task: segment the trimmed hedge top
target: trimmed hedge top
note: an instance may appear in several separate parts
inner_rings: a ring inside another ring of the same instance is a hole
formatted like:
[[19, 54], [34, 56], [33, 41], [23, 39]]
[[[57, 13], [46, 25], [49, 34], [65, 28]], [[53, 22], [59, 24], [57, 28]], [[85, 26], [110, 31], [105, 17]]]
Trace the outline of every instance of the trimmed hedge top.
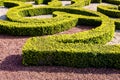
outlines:
[[[23, 47], [22, 51], [23, 53], [23, 64], [26, 65], [52, 65], [61, 66], [82, 67], [105, 67], [116, 68], [120, 68], [120, 45], [104, 45], [112, 39], [114, 34], [115, 28], [114, 22], [106, 16], [98, 12], [91, 11], [89, 10], [85, 10], [79, 7], [81, 7], [90, 4], [91, 0], [72, 0], [72, 5], [63, 7], [57, 7], [55, 6], [60, 6], [62, 5], [58, 2], [60, 1], [54, 2], [58, 5], [54, 5], [53, 1], [48, 1], [49, 6], [46, 7], [41, 7], [33, 8], [32, 5], [28, 4], [24, 4], [23, 2], [11, 1], [5, 1], [4, 4], [5, 6], [10, 8], [7, 14], [7, 19], [8, 17], [9, 21], [0, 20], [0, 31], [1, 33], [5, 33], [13, 35], [27, 35], [31, 36], [44, 35], [57, 33], [62, 31], [67, 30], [77, 25], [79, 25], [98, 26], [88, 31], [71, 34], [58, 35], [43, 37], [34, 37], [29, 39]], [[47, 19], [28, 19], [24, 17], [26, 16], [30, 16], [41, 15], [44, 14], [53, 14], [53, 18]], [[109, 6], [106, 8], [111, 10], [111, 9], [115, 10], [120, 9], [117, 7]], [[92, 0], [92, 2], [101, 2], [101, 0]], [[50, 7], [51, 3], [53, 7]]]
[[[26, 65], [49, 65], [62, 66], [81, 67], [105, 67], [120, 68], [119, 66], [120, 64], [120, 58], [119, 60], [120, 54], [120, 46], [107, 46], [109, 45], [104, 46], [101, 44], [104, 44], [112, 39], [114, 32], [114, 23], [106, 16], [97, 12], [93, 12], [92, 10], [92, 13], [99, 15], [99, 18], [88, 18], [86, 15], [86, 18], [81, 16], [79, 12], [79, 17], [77, 14], [70, 14], [63, 12], [56, 12], [53, 14], [60, 14], [64, 13], [64, 16], [78, 17], [79, 18], [77, 23], [79, 24], [88, 25], [96, 25], [100, 27], [98, 27], [88, 31], [72, 34], [73, 35], [67, 34], [58, 35], [43, 37], [35, 37], [28, 39], [22, 50], [23, 52], [23, 64]], [[93, 22], [93, 24], [90, 23]]]
[[110, 17], [112, 17], [112, 19], [115, 23], [116, 27], [116, 29], [120, 29], [120, 12], [119, 8], [120, 6], [110, 5], [98, 5], [97, 7], [97, 11], [98, 11]]
[[[92, 13], [92, 11], [88, 11], [83, 9], [79, 9], [75, 8], [77, 9], [66, 7], [67, 8], [61, 7], [44, 7], [32, 8], [31, 6], [33, 5], [25, 5], [21, 2], [22, 3], [10, 1], [6, 1], [6, 2], [3, 3], [6, 4], [10, 4], [6, 6], [9, 7], [11, 6], [8, 6], [12, 4], [14, 5], [12, 6], [13, 8], [10, 8], [7, 14], [7, 18], [12, 21], [18, 21], [16, 22], [5, 21], [1, 20], [0, 23], [1, 23], [0, 25], [1, 27], [0, 32], [9, 34], [14, 35], [27, 35], [34, 36], [41, 35], [52, 34], [66, 30], [70, 29], [70, 28], [75, 26], [77, 23], [78, 17], [72, 18], [74, 17], [64, 16], [63, 14], [59, 14], [62, 16], [57, 16], [53, 18], [49, 19], [27, 19], [22, 16], [30, 16], [43, 14], [47, 14], [51, 13], [50, 14], [55, 11], [61, 11], [68, 12], [72, 14], [74, 13], [75, 14], [80, 14], [84, 15], [79, 17], [85, 18], [84, 17], [87, 19], [88, 18], [84, 16], [87, 14], [87, 16], [99, 16], [96, 14]], [[95, 22], [93, 19], [95, 18], [93, 17], [88, 17]], [[74, 24], [69, 24], [69, 23], [73, 23]], [[13, 6], [17, 6], [15, 7], [14, 8]], [[30, 8], [27, 8], [25, 7], [29, 7]], [[20, 5], [18, 6], [15, 5]], [[57, 23], [54, 23], [55, 22]], [[67, 24], [69, 25], [66, 25]]]

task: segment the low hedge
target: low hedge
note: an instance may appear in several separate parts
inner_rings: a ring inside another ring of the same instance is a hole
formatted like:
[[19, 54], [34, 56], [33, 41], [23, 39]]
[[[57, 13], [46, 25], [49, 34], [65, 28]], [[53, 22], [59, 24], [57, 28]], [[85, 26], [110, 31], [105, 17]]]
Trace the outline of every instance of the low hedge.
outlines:
[[63, 4], [59, 1], [55, 1], [57, 0], [50, 2], [48, 2], [48, 6], [53, 7], [61, 7], [62, 5]]
[[[13, 6], [5, 5], [12, 8], [8, 11], [7, 16], [10, 21], [6, 21], [0, 20], [0, 33], [5, 33], [13, 35], [29, 35], [34, 36], [41, 35], [52, 34], [66, 30], [70, 29], [72, 27], [76, 26], [77, 24], [81, 25], [85, 25], [98, 26], [98, 27], [91, 30], [80, 33], [76, 33], [71, 35], [67, 34], [55, 36], [43, 37], [36, 37], [30, 38], [24, 46], [22, 50], [23, 52], [23, 64], [26, 65], [51, 65], [62, 66], [83, 67], [106, 67], [119, 68], [120, 63], [119, 54], [119, 45], [113, 46], [104, 46], [100, 44], [104, 44], [112, 39], [114, 34], [115, 27], [113, 22], [106, 16], [97, 12], [76, 8], [64, 7], [44, 7], [32, 8], [32, 5], [19, 4], [21, 3], [17, 2], [14, 3], [19, 5], [20, 6], [15, 5]], [[34, 21], [35, 19], [28, 19], [28, 21], [23, 17], [26, 16], [31, 16], [43, 14], [48, 14], [48, 13], [52, 14], [52, 11], [53, 13], [54, 18], [48, 19], [36, 19], [39, 21]], [[83, 4], [86, 5], [90, 2]], [[7, 3], [9, 4], [10, 3], [11, 5], [11, 2]], [[11, 17], [13, 14], [13, 18]], [[13, 7], [15, 6], [17, 6], [18, 7]], [[56, 12], [53, 11], [58, 11]]]
[[97, 11], [98, 11], [107, 15], [108, 16], [116, 18], [120, 17], [120, 11], [119, 11], [117, 6], [109, 5], [98, 5], [97, 7]]
[[[116, 29], [120, 29], [120, 18], [119, 20], [120, 16], [120, 13], [119, 6], [117, 7], [118, 6], [106, 5], [100, 5], [97, 7], [97, 11], [98, 11], [110, 17], [112, 17], [112, 19], [115, 23]], [[116, 18], [118, 19], [115, 19]]]
[[[35, 37], [28, 39], [22, 50], [23, 54], [23, 64], [27, 66], [30, 65], [40, 65], [61, 66], [80, 67], [105, 67], [116, 68], [120, 68], [120, 58], [119, 60], [120, 54], [120, 47], [119, 45], [113, 46], [104, 45], [104, 46], [98, 43], [103, 43], [112, 39], [114, 31], [114, 23], [109, 20], [109, 18], [99, 13], [98, 14], [100, 15], [102, 24], [98, 27], [94, 29], [87, 31], [79, 33], [71, 34], [73, 35], [67, 34], [61, 35], [57, 35], [45, 37]], [[84, 22], [84, 21], [86, 22], [85, 20], [81, 20]], [[77, 23], [82, 23], [80, 22], [79, 22]], [[91, 44], [88, 43], [93, 43]], [[80, 19], [82, 19], [81, 17]]]
[[[29, 22], [43, 22], [41, 23], [50, 22], [58, 19], [54, 18], [51, 19], [53, 20], [47, 19], [29, 19], [24, 17], [27, 16], [33, 16], [45, 14], [52, 14], [52, 12], [57, 11], [62, 11], [76, 14], [81, 13], [79, 14], [90, 16], [98, 16], [96, 14], [92, 13], [91, 14], [92, 10], [91, 12], [89, 11], [76, 9], [67, 7], [55, 7], [57, 8], [53, 7], [40, 7], [34, 8], [32, 7], [30, 6], [33, 6], [29, 4], [29, 6], [27, 3], [27, 5], [21, 2], [22, 3], [19, 2], [7, 1], [3, 3], [7, 5], [15, 4], [20, 6], [18, 6], [10, 9], [9, 9], [7, 13], [7, 18], [12, 21], [17, 22], [24, 22], [22, 23]], [[27, 6], [32, 8], [26, 8]]]
[[30, 65], [35, 65], [39, 66], [40, 65], [61, 66], [80, 67], [105, 67], [120, 68], [120, 58], [119, 60], [120, 54], [119, 55], [120, 50], [120, 46], [111, 46], [105, 45], [107, 46], [100, 45], [105, 43], [111, 40], [114, 34], [114, 27], [115, 29], [114, 22], [113, 22], [106, 16], [97, 12], [93, 12], [100, 16], [100, 18], [99, 19], [95, 17], [88, 18], [88, 16], [80, 16], [80, 14], [70, 14], [63, 12], [59, 13], [55, 12], [55, 14], [64, 14], [64, 16], [70, 16], [75, 15], [72, 17], [78, 17], [79, 19], [77, 24], [81, 24], [85, 25], [87, 23], [88, 26], [90, 24], [88, 23], [94, 20], [95, 22], [96, 23], [90, 25], [94, 25], [95, 24], [100, 27], [98, 27], [88, 31], [77, 33], [71, 34], [57, 35], [45, 37], [34, 37], [29, 39], [25, 44], [22, 50], [23, 54], [22, 53], [23, 59], [23, 64], [27, 66]]
[[120, 19], [113, 19], [113, 20], [115, 23], [116, 29], [120, 30]]
[[51, 22], [53, 21], [46, 23], [48, 22], [44, 23], [20, 23], [14, 22], [4, 21], [0, 21], [0, 31], [3, 33], [5, 33], [13, 35], [30, 35], [28, 36], [33, 35], [31, 36], [41, 35], [52, 34], [66, 30], [70, 29], [70, 28], [75, 26], [77, 23], [78, 19], [76, 18], [71, 18], [73, 17], [69, 18], [68, 16], [68, 19], [66, 14], [65, 17], [62, 18], [62, 15], [64, 16], [65, 12], [63, 15], [62, 13], [60, 17], [61, 17], [60, 20], [58, 16], [58, 20], [55, 22], [57, 23]]
[[119, 68], [120, 70], [120, 45], [110, 45], [112, 46], [105, 45], [107, 46], [99, 45], [88, 44], [76, 43], [69, 43], [63, 44], [65, 43], [59, 43], [57, 40], [51, 39], [53, 37], [47, 38], [41, 38], [35, 37], [37, 38], [30, 38], [24, 46], [22, 50], [23, 52], [22, 58], [23, 56], [23, 61], [22, 63], [27, 66], [33, 65], [37, 65], [37, 66], [41, 65], [50, 66], [65, 66], [81, 68], [89, 67], [102, 68], [100, 67], [109, 68]]
[[43, 35], [54, 34], [62, 31], [67, 30], [76, 25], [78, 19], [72, 18], [67, 18], [66, 16], [66, 19], [58, 22], [58, 20], [56, 23], [50, 22], [52, 23], [22, 23], [12, 22], [0, 20], [0, 32], [3, 33], [8, 34], [15, 35], [19, 36], [17, 35], [21, 35], [24, 36], [22, 35], [32, 36]]
[[89, 5], [91, 0], [71, 0], [71, 5], [67, 6], [68, 7], [82, 7], [86, 5]]
[[55, 7], [61, 7], [62, 5], [62, 3], [58, 0], [35, 0], [35, 3], [38, 4], [49, 4], [47, 5], [52, 7], [54, 6]]
[[3, 0], [0, 0], [0, 6], [3, 6]]
[[[24, 17], [23, 20], [24, 22], [23, 23], [17, 22], [2, 21], [1, 19], [0, 24], [1, 22], [0, 27], [1, 25], [0, 30], [3, 33], [5, 33], [13, 35], [33, 35], [31, 36], [41, 35], [52, 34], [66, 30], [70, 29], [70, 28], [75, 26], [77, 23], [79, 15], [74, 18], [73, 16], [72, 18], [72, 14], [70, 18], [68, 15], [68, 12], [66, 16], [65, 13], [64, 14], [60, 14], [54, 18], [50, 19], [46, 20], [48, 19], [39, 19], [38, 22], [35, 23], [32, 19], [28, 21], [30, 21], [31, 22], [27, 22], [25, 23]], [[47, 7], [43, 8], [45, 7], [35, 8], [27, 8], [25, 7], [27, 6], [32, 7], [28, 5], [24, 5], [18, 4], [21, 6], [14, 7], [9, 10], [7, 15], [8, 17], [8, 14], [11, 14], [11, 18], [13, 17], [15, 19], [16, 17], [16, 21], [18, 19], [22, 19], [19, 15], [17, 11], [18, 9], [18, 11], [22, 9], [23, 10], [30, 10], [30, 11], [25, 11], [22, 16], [23, 16], [29, 13], [29, 15], [33, 15], [34, 13], [34, 11], [32, 11], [32, 10], [36, 9], [35, 11], [36, 13], [37, 11], [36, 12], [37, 8], [38, 10], [39, 8], [37, 15], [42, 13], [38, 13], [40, 12], [39, 11], [44, 10], [41, 12], [43, 12], [42, 15], [44, 12], [45, 10], [45, 13], [47, 13], [46, 10], [47, 11], [51, 13], [58, 10], [59, 11], [69, 12], [69, 13], [82, 14], [83, 15], [82, 17], [84, 20], [84, 16], [86, 20], [86, 22], [90, 24], [90, 23], [85, 15], [90, 16], [89, 19], [90, 17], [93, 22], [94, 18], [95, 17], [91, 17], [93, 16], [98, 17], [98, 15], [94, 13], [91, 12], [93, 11], [89, 11], [81, 9], [64, 8], [60, 7], [60, 8]], [[95, 18], [95, 19], [99, 21], [94, 21], [95, 23], [97, 23], [95, 22], [100, 23], [99, 20], [99, 18]], [[24, 9], [22, 8], [26, 8], [27, 9]], [[7, 3], [9, 3], [8, 1]], [[12, 16], [13, 14], [14, 16]], [[11, 10], [11, 13], [10, 12]], [[60, 15], [62, 16], [59, 16]], [[55, 22], [57, 23], [54, 23]]]
[[25, 2], [34, 1], [36, 0], [3, 0], [6, 1], [20, 1]]
[[101, 0], [91, 0], [92, 3], [101, 3], [103, 1]]
[[117, 5], [120, 5], [120, 0], [101, 0], [104, 2]]
[[26, 22], [43, 22], [41, 23], [51, 22], [52, 21], [53, 23], [54, 20], [58, 20], [57, 21], [61, 19], [62, 18], [58, 19], [59, 18], [55, 17], [48, 19], [35, 19], [25, 18], [25, 16], [33, 16], [45, 14], [52, 14], [52, 12], [57, 11], [62, 11], [70, 13], [79, 14], [79, 13], [83, 15], [92, 16], [94, 16], [99, 17], [95, 14], [90, 12], [92, 12], [93, 11], [81, 10], [83, 9], [79, 10], [81, 9], [75, 9], [69, 8], [65, 7], [67, 8], [59, 7], [61, 8], [57, 7], [56, 8], [54, 7], [37, 7], [39, 8], [34, 8], [20, 9], [19, 10], [15, 8], [16, 9], [12, 9], [7, 12], [7, 18], [12, 21], [25, 23]]
[[[19, 1], [4, 1], [4, 3], [3, 3], [5, 7], [13, 9], [18, 10], [16, 9], [27, 8], [32, 7], [32, 4], [27, 4], [23, 2]], [[14, 8], [12, 8], [12, 7], [13, 7]]]
[[53, 0], [35, 0], [35, 3], [38, 4], [49, 4], [47, 3], [52, 1]]

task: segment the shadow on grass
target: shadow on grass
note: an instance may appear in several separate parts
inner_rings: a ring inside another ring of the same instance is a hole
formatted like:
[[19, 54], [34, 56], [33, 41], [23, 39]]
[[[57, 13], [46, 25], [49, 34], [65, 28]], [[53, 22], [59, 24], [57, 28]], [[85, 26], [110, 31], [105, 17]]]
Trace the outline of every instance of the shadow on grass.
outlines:
[[42, 72], [56, 72], [54, 73], [63, 72], [67, 73], [65, 72], [69, 73], [67, 72], [72, 73], [87, 74], [91, 73], [94, 74], [114, 74], [112, 73], [116, 74], [120, 74], [120, 70], [114, 69], [98, 68], [100, 69], [94, 68], [77, 68], [65, 67], [51, 66], [26, 66], [28, 67], [23, 66], [21, 62], [22, 62], [22, 56], [20, 55], [13, 55], [6, 57], [2, 63], [0, 65], [0, 70], [8, 71], [12, 71], [10, 72], [15, 71], [28, 71], [33, 72], [31, 71]]

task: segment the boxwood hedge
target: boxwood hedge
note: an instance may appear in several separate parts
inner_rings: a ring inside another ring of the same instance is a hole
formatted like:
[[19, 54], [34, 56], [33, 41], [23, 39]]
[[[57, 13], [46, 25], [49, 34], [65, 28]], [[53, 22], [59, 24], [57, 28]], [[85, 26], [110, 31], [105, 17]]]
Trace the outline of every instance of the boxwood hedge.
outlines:
[[[98, 5], [97, 7], [97, 11], [98, 11], [110, 17], [112, 17], [112, 19], [115, 23], [116, 27], [116, 29], [120, 29], [120, 18], [119, 20], [120, 16], [120, 13], [119, 6], [107, 5]], [[117, 19], [116, 20], [116, 18], [117, 18]]]
[[[5, 2], [3, 3], [6, 4], [15, 4], [13, 5], [17, 7], [15, 7], [7, 5], [7, 7], [12, 7], [14, 8], [10, 8], [7, 14], [7, 18], [10, 20], [14, 21], [12, 22], [10, 21], [6, 21], [0, 20], [0, 32], [3, 33], [14, 35], [29, 35], [33, 36], [34, 34], [34, 36], [41, 35], [52, 34], [66, 30], [70, 29], [70, 28], [75, 26], [77, 23], [79, 18], [85, 19], [87, 21], [85, 22], [86, 21], [82, 22], [81, 20], [82, 23], [86, 23], [90, 25], [91, 25], [90, 21], [89, 20], [93, 21], [94, 24], [99, 23], [100, 25], [100, 20], [98, 16], [100, 15], [93, 13], [91, 12], [93, 11], [89, 11], [82, 9], [65, 8], [61, 7], [60, 8], [58, 7], [54, 8], [56, 7], [43, 7], [33, 8], [29, 8], [33, 5], [25, 5], [21, 2], [22, 3], [17, 2], [7, 1]], [[41, 19], [37, 20], [33, 19], [26, 19], [22, 16], [33, 16], [35, 13], [35, 15], [46, 14], [54, 12], [55, 11], [60, 11], [67, 12], [67, 14], [67, 15], [64, 14], [66, 13], [62, 14], [56, 15], [57, 16], [53, 18], [46, 20], [48, 19]], [[78, 14], [83, 14], [81, 15], [77, 15], [76, 17], [72, 17], [75, 15], [72, 15], [73, 13]], [[88, 16], [92, 16], [90, 17], [88, 19]], [[20, 6], [16, 6], [16, 4], [18, 5]], [[70, 13], [72, 14], [68, 14], [68, 12]], [[15, 21], [17, 21], [18, 22], [13, 22]], [[68, 15], [70, 15], [70, 16], [66, 16]], [[25, 7], [30, 7], [28, 8]], [[20, 14], [19, 12], [20, 10]], [[93, 16], [95, 17], [92, 17]], [[35, 22], [36, 21], [38, 22]], [[55, 22], [57, 23], [54, 23]]]
[[[81, 7], [80, 3], [82, 2], [82, 6], [90, 4], [91, 0], [80, 0], [79, 4], [75, 2], [79, 0], [74, 0], [74, 1], [71, 2], [75, 4], [65, 7], [52, 7], [48, 6], [46, 7], [42, 7], [32, 8], [32, 5], [28, 5], [21, 2], [9, 1], [5, 1], [4, 3], [6, 7], [10, 7], [10, 8], [7, 14], [7, 18], [12, 21], [8, 21], [0, 20], [0, 31], [1, 33], [5, 33], [13, 35], [29, 35], [34, 36], [41, 35], [52, 34], [66, 30], [77, 25], [78, 25], [99, 26], [91, 30], [79, 33], [71, 34], [72, 35], [67, 34], [61, 35], [57, 35], [45, 37], [34, 37], [29, 39], [23, 47], [22, 51], [23, 53], [23, 64], [26, 65], [52, 65], [61, 66], [82, 67], [105, 67], [120, 68], [120, 58], [119, 60], [120, 54], [120, 46], [118, 45], [103, 45], [105, 44], [113, 38], [115, 27], [114, 22], [111, 20], [106, 16], [100, 13], [82, 9], [83, 8], [73, 8], [76, 7]], [[24, 17], [26, 16], [30, 16], [41, 15], [44, 14], [53, 14], [53, 18], [47, 19], [28, 19]], [[73, 5], [77, 4], [77, 6]]]
[[48, 4], [48, 6], [51, 6], [58, 7], [62, 6], [62, 3], [58, 0], [35, 0], [35, 3], [38, 4]]
[[[61, 66], [80, 67], [105, 67], [120, 68], [120, 58], [119, 60], [120, 54], [120, 46], [118, 45], [113, 46], [105, 45], [104, 46], [101, 44], [104, 44], [112, 39], [114, 32], [114, 27], [115, 29], [114, 22], [113, 22], [106, 16], [102, 14], [94, 12], [97, 14], [99, 14], [100, 20], [96, 21], [95, 17], [94, 20], [95, 20], [97, 25], [99, 25], [99, 27], [97, 27], [91, 30], [83, 32], [77, 33], [71, 34], [73, 35], [67, 34], [61, 35], [57, 35], [45, 37], [34, 37], [29, 39], [24, 46], [22, 50], [23, 52], [23, 64], [26, 65], [50, 65]], [[78, 21], [78, 24], [82, 24], [81, 23], [85, 25], [86, 23], [86, 19], [80, 17]], [[88, 17], [88, 22], [91, 22]], [[76, 15], [78, 14], [74, 14], [74, 18]], [[101, 26], [100, 24], [101, 22]], [[94, 25], [93, 23], [92, 25]]]
[[118, 5], [120, 5], [120, 0], [101, 0], [104, 2], [113, 4]]
[[91, 0], [92, 3], [101, 3], [103, 1], [101, 0]]
[[[102, 68], [100, 67], [109, 68], [120, 68], [120, 45], [106, 45], [92, 44], [74, 43], [65, 43], [59, 42], [60, 38], [56, 37], [54, 38], [54, 37], [41, 38], [35, 37], [37, 38], [33, 37], [35, 38], [30, 38], [24, 46], [23, 49], [23, 64], [27, 66], [33, 65], [37, 65], [37, 66], [41, 65], [50, 66], [66, 66], [82, 68], [87, 67], [91, 67]], [[57, 39], [55, 39], [55, 38], [59, 38]]]

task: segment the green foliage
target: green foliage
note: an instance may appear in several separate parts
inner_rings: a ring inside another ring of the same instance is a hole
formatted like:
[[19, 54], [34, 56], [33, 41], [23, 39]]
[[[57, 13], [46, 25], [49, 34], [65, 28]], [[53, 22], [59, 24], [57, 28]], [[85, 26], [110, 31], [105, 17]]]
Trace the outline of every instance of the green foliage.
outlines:
[[113, 4], [118, 5], [120, 5], [120, 0], [101, 0], [104, 2]]
[[84, 0], [71, 0], [71, 5], [67, 6], [68, 7], [82, 7], [86, 5]]
[[63, 4], [59, 1], [53, 0], [52, 2], [48, 2], [48, 5], [51, 7], [61, 7], [62, 5]]
[[[106, 67], [119, 68], [120, 62], [119, 55], [120, 57], [119, 50], [120, 50], [119, 48], [120, 46], [111, 46], [105, 45], [107, 46], [100, 45], [103, 44], [104, 44], [112, 39], [114, 32], [114, 23], [107, 17], [99, 13], [95, 12], [100, 18], [99, 19], [92, 16], [88, 18], [87, 16], [81, 16], [81, 17], [76, 14], [69, 14], [69, 16], [75, 15], [73, 16], [75, 17], [79, 17], [78, 24], [95, 25], [100, 26], [96, 28], [91, 30], [79, 33], [71, 34], [73, 35], [67, 34], [61, 35], [57, 35], [45, 37], [34, 37], [29, 39], [24, 46], [22, 50], [23, 52], [23, 64], [26, 65], [50, 65], [61, 66], [80, 67]], [[89, 24], [92, 22], [93, 22], [93, 24]], [[68, 15], [67, 13], [66, 16]], [[59, 14], [61, 14], [60, 12]]]
[[[116, 29], [120, 29], [120, 18], [119, 20], [120, 16], [120, 13], [119, 6], [107, 5], [98, 5], [97, 7], [97, 11], [98, 11], [108, 16], [114, 18], [112, 19], [115, 23]], [[119, 19], [114, 19], [117, 18]]]
[[120, 11], [119, 11], [117, 6], [109, 5], [98, 5], [97, 7], [97, 11], [98, 11], [107, 15], [108, 16], [116, 18], [119, 18], [120, 16]]
[[[19, 1], [4, 1], [4, 6], [10, 8], [9, 10], [11, 9], [18, 10], [16, 9], [27, 8], [32, 7], [32, 4], [27, 4], [23, 2]], [[14, 8], [11, 8], [12, 7]]]
[[35, 0], [35, 4], [42, 4], [44, 0]]
[[23, 48], [23, 64], [28, 66], [29, 65], [43, 65], [60, 66], [66, 66], [82, 68], [87, 67], [94, 67], [99, 68], [103, 67], [108, 68], [120, 68], [120, 49], [120, 45], [108, 46], [107, 44], [106, 46], [100, 45], [87, 44], [77, 43], [69, 43], [63, 44], [65, 43], [59, 43], [56, 38], [56, 40], [50, 39], [53, 37], [48, 37], [50, 38], [30, 38], [27, 42]]
[[[46, 7], [41, 7], [33, 8], [32, 5], [23, 3], [24, 2], [12, 1], [5, 1], [4, 4], [5, 6], [10, 8], [7, 13], [7, 18], [9, 19], [8, 21], [0, 20], [0, 33], [2, 33], [14, 35], [25, 35], [34, 36], [43, 35], [54, 34], [62, 31], [67, 30], [77, 25], [79, 25], [98, 26], [95, 28], [91, 29], [91, 30], [79, 33], [71, 34], [57, 35], [45, 37], [34, 37], [29, 39], [24, 46], [22, 50], [23, 52], [23, 64], [26, 65], [52, 65], [61, 66], [82, 67], [105, 67], [116, 68], [120, 68], [120, 58], [119, 60], [120, 54], [120, 45], [103, 45], [105, 44], [113, 38], [115, 27], [113, 20], [111, 20], [106, 16], [100, 13], [82, 9], [80, 7], [90, 4], [91, 0], [72, 0], [72, 5], [64, 7], [59, 7], [57, 6], [62, 6], [61, 2], [52, 0], [52, 1], [49, 0], [44, 3], [50, 5]], [[53, 14], [54, 17], [49, 19], [30, 19], [24, 17], [26, 16], [31, 16], [42, 15], [45, 14]], [[120, 7], [106, 6], [108, 7], [104, 9], [116, 10]], [[42, 3], [44, 2], [40, 0], [38, 4]], [[116, 25], [120, 25], [117, 21], [115, 23]], [[99, 3], [100, 0], [95, 1]], [[94, 2], [93, 0], [91, 1]], [[114, 13], [115, 14], [118, 12]]]
[[0, 6], [3, 6], [3, 0], [0, 0]]
[[103, 1], [101, 0], [91, 0], [92, 3], [101, 3]]

